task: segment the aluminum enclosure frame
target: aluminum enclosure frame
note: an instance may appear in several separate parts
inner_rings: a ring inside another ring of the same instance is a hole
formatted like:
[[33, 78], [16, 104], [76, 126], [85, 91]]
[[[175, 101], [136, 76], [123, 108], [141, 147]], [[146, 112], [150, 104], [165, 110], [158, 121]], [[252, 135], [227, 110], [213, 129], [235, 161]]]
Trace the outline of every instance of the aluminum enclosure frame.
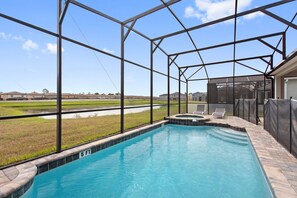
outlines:
[[[178, 100], [178, 111], [181, 112], [181, 83], [185, 83], [186, 87], [186, 111], [188, 111], [188, 96], [189, 82], [200, 80], [209, 80], [207, 69], [207, 65], [221, 64], [229, 62], [233, 62], [233, 105], [235, 105], [234, 90], [235, 64], [238, 64], [262, 74], [265, 80], [269, 66], [272, 70], [274, 67], [273, 57], [276, 52], [282, 55], [282, 59], [286, 59], [287, 52], [286, 51], [286, 33], [289, 27], [297, 30], [297, 26], [293, 22], [296, 17], [297, 12], [290, 22], [267, 10], [296, 0], [285, 0], [279, 1], [256, 8], [238, 13], [237, 6], [239, 0], [235, 0], [234, 14], [209, 22], [198, 25], [187, 29], [170, 7], [182, 0], [171, 0], [167, 2], [160, 0], [160, 5], [126, 20], [121, 21], [81, 3], [75, 0], [61, 0], [57, 0], [57, 31], [56, 33], [13, 17], [0, 13], [0, 17], [55, 37], [57, 40], [57, 101], [56, 112], [52, 113], [32, 114], [28, 115], [10, 116], [0, 117], [0, 120], [16, 119], [41, 116], [53, 115], [57, 115], [56, 138], [56, 152], [62, 152], [62, 115], [65, 114], [109, 110], [120, 110], [120, 133], [125, 132], [124, 121], [124, 109], [135, 108], [150, 107], [150, 123], [153, 124], [153, 95], [154, 85], [153, 76], [155, 73], [167, 77], [167, 114], [170, 115], [170, 79], [178, 81], [178, 90], [179, 95]], [[62, 112], [62, 43], [64, 40], [100, 53], [121, 61], [120, 78], [120, 107], [114, 108], [109, 108]], [[121, 27], [121, 55], [119, 56], [109, 53], [92, 46], [64, 36], [62, 32], [63, 26], [63, 22], [70, 4], [81, 8], [117, 24]], [[125, 62], [150, 71], [150, 105], [145, 105], [134, 107], [125, 107], [124, 102], [125, 97], [124, 86], [125, 80], [124, 76], [125, 66]], [[256, 12], [260, 12], [274, 19], [280, 23], [287, 25], [287, 28], [283, 31], [260, 36], [237, 40], [236, 36], [237, 30], [237, 18]], [[144, 34], [135, 29], [134, 26], [140, 18], [147, 16], [162, 9], [167, 9], [184, 30], [182, 30], [154, 38], [150, 38]], [[234, 20], [234, 38], [232, 42], [224, 43], [203, 48], [199, 48], [190, 35], [191, 31], [217, 24], [231, 19]], [[143, 65], [127, 59], [125, 59], [125, 41], [131, 32], [133, 32], [150, 42], [150, 62], [149, 66]], [[273, 49], [273, 54], [242, 58], [236, 58], [236, 45], [240, 43], [250, 42], [251, 41], [257, 41], [270, 48]], [[186, 33], [193, 46], [193, 50], [186, 51], [169, 54], [160, 47], [163, 39]], [[222, 47], [229, 45], [233, 45], [233, 59], [210, 63], [204, 62], [203, 58], [200, 52], [206, 50]], [[154, 70], [154, 53], [158, 48], [167, 58], [167, 74]], [[198, 57], [202, 64], [180, 66], [175, 62], [177, 57], [189, 53], [197, 53]], [[267, 64], [266, 71], [261, 71], [251, 66], [241, 63], [243, 60], [259, 59]], [[273, 37], [276, 36], [282, 36], [276, 47], [263, 40], [265, 38]], [[204, 69], [207, 79], [191, 79], [199, 70]], [[173, 64], [179, 71], [178, 79], [170, 75], [170, 69]], [[194, 67], [198, 69], [188, 77], [184, 74], [187, 69]], [[277, 48], [282, 44], [282, 49]], [[264, 59], [269, 57], [269, 60]]]

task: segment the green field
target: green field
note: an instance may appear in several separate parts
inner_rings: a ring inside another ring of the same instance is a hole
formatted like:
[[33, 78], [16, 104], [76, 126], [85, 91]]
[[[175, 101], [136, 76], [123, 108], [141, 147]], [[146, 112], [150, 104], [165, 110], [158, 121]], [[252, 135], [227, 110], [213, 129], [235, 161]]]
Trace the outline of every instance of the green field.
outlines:
[[[37, 117], [30, 118], [6, 120], [0, 120], [0, 166], [50, 153], [55, 151], [56, 133], [56, 120], [50, 120]], [[63, 149], [71, 147], [113, 134], [118, 133], [120, 129], [120, 115], [109, 115], [111, 116], [106, 116], [71, 119], [63, 119], [62, 124], [62, 145]], [[0, 116], [22, 115], [34, 112], [47, 112], [55, 109], [55, 102], [43, 101], [37, 101], [35, 102], [0, 102]], [[101, 101], [98, 100], [94, 101], [67, 101], [62, 104], [67, 110], [106, 107], [119, 105], [119, 101]], [[125, 114], [125, 130], [127, 130], [142, 125], [148, 124], [150, 120], [150, 111], [146, 111], [139, 113]], [[167, 106], [153, 110], [154, 117], [154, 121], [162, 120], [167, 114]], [[128, 100], [124, 102], [127, 105], [140, 105], [149, 104], [149, 100]], [[178, 113], [178, 105], [171, 105], [171, 115]], [[166, 104], [166, 101], [154, 101], [155, 104]], [[185, 103], [182, 106], [182, 112], [185, 112]], [[171, 103], [175, 104], [178, 102], [173, 102]]]

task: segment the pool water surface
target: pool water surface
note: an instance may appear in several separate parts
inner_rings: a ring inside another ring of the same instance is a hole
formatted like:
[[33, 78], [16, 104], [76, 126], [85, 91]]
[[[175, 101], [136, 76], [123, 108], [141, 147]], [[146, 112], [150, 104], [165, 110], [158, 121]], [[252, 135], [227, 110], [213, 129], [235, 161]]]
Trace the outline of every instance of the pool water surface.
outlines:
[[22, 197], [93, 197], [216, 197], [273, 197], [254, 152], [245, 133], [223, 128], [206, 126], [185, 126], [169, 124], [137, 137], [113, 146], [96, 153], [36, 176], [33, 185]]

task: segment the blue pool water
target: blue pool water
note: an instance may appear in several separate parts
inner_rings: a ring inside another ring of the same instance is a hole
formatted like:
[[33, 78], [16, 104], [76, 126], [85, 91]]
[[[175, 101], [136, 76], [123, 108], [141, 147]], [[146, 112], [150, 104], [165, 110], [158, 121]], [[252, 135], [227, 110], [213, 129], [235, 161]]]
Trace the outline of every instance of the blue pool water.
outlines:
[[198, 127], [173, 125], [165, 125], [165, 126], [135, 138], [111, 147], [86, 157], [39, 175], [35, 177], [33, 185], [23, 197], [72, 197], [117, 197], [188, 197], [247, 197], [251, 198], [260, 197], [273, 197], [246, 135], [229, 129], [205, 126]]

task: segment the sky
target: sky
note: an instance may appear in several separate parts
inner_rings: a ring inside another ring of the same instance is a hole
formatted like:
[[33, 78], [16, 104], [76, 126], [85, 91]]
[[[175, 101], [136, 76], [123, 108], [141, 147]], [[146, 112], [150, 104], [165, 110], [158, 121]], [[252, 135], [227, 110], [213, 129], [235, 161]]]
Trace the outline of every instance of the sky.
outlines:
[[[57, 59], [56, 38], [38, 31], [0, 17], [0, 92], [18, 91], [23, 92], [40, 92], [45, 88], [52, 92], [56, 92]], [[62, 88], [64, 93], [113, 93], [120, 92], [120, 62], [121, 61], [63, 40], [63, 55]], [[63, 22], [62, 31], [64, 36], [74, 39], [120, 57], [120, 25], [82, 9], [74, 5], [70, 5]], [[16, 18], [56, 33], [57, 1], [49, 0], [29, 0], [23, 1], [7, 0], [0, 2], [0, 13]], [[183, 0], [170, 7], [187, 28], [214, 20], [234, 13], [234, 0]], [[141, 1], [137, 0], [116, 0], [106, 1], [78, 0], [82, 3], [122, 21], [161, 4], [160, 0]], [[237, 40], [286, 30], [286, 26], [272, 18], [260, 13], [256, 13], [239, 18], [237, 22]], [[167, 9], [163, 9], [136, 21], [134, 28], [150, 38], [154, 38], [183, 29]], [[232, 20], [189, 32], [198, 48], [233, 41], [233, 31], [234, 21]], [[150, 72], [146, 70], [125, 62], [125, 94], [149, 96]], [[135, 33], [131, 32], [125, 42], [125, 58], [150, 68], [150, 42]], [[164, 39], [160, 46], [169, 54], [195, 49], [186, 34], [180, 34], [174, 37]], [[273, 50], [256, 41], [236, 45], [236, 58], [272, 54]], [[200, 51], [202, 60], [206, 63], [233, 59], [233, 45], [206, 51]], [[233, 63], [207, 66], [209, 77], [231, 76], [233, 71]], [[297, 1], [268, 10], [290, 21], [296, 12]], [[239, 0], [238, 7], [238, 12], [240, 12], [275, 2], [274, 0]], [[203, 63], [196, 52], [179, 56], [176, 60], [177, 66], [184, 66]], [[154, 73], [154, 96], [167, 93], [167, 77]], [[159, 49], [154, 54], [154, 69], [167, 74], [167, 58]], [[287, 36], [287, 55], [297, 47], [296, 30], [289, 28]], [[206, 91], [206, 81], [189, 82], [189, 92]], [[259, 73], [236, 64], [236, 75], [258, 74]], [[263, 71], [266, 69], [266, 64], [260, 60], [242, 62]], [[206, 74], [202, 68], [192, 79], [201, 79], [206, 78]], [[178, 91], [178, 82], [171, 79], [171, 92]], [[275, 37], [264, 40], [275, 46], [281, 37]], [[170, 72], [172, 76], [178, 77], [178, 69], [173, 65]], [[189, 78], [198, 68], [191, 68], [184, 73]], [[276, 53], [275, 63], [281, 62], [281, 56]], [[182, 82], [182, 93], [186, 88]]]

